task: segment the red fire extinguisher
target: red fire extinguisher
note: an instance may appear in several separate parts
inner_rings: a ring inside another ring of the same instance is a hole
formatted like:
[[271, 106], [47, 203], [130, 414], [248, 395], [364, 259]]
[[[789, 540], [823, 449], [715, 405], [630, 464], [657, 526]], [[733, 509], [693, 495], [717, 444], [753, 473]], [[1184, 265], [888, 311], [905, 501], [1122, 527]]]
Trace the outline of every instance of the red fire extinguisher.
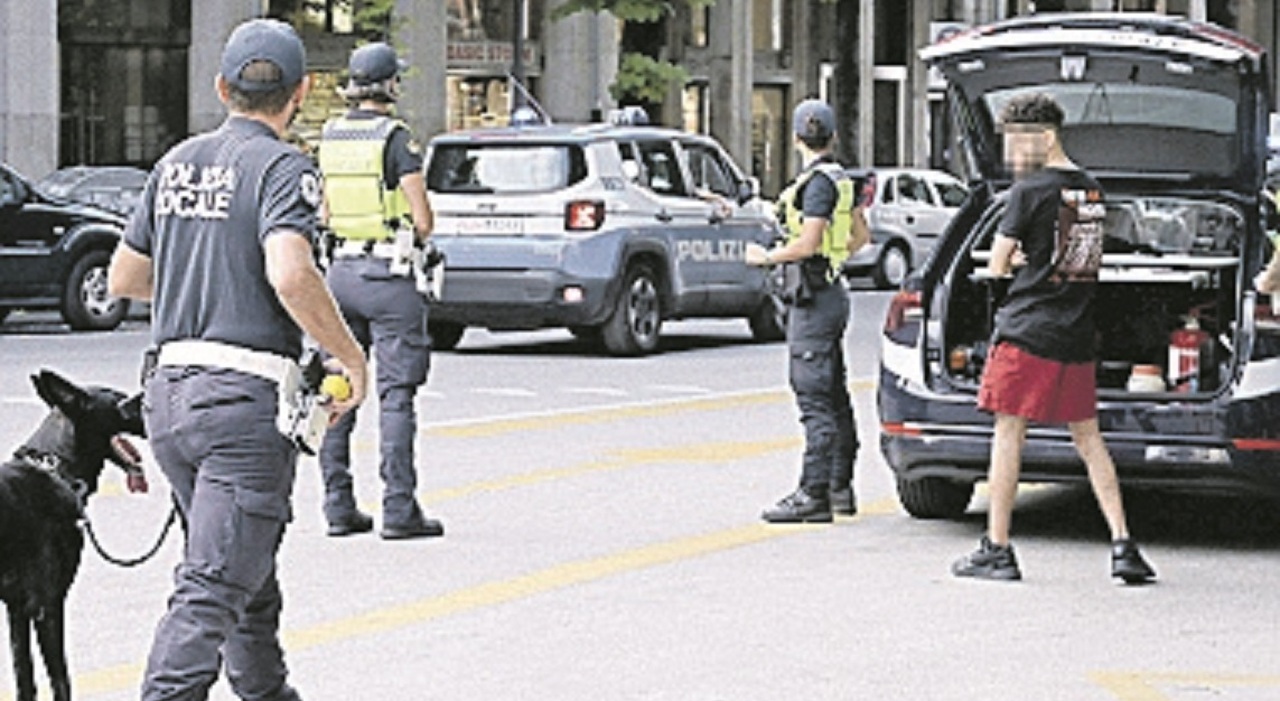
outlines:
[[1174, 330], [1170, 335], [1169, 358], [1167, 373], [1170, 386], [1179, 392], [1196, 392], [1199, 388], [1201, 357], [1201, 349], [1208, 341], [1210, 335], [1199, 327], [1198, 319], [1194, 314], [1187, 317], [1184, 328]]

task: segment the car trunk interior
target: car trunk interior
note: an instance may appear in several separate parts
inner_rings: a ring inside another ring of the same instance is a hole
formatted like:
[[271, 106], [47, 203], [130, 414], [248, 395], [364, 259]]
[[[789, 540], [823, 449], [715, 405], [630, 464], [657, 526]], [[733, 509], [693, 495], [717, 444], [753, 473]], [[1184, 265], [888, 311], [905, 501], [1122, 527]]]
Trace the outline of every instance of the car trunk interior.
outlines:
[[[1108, 196], [1107, 241], [1095, 303], [1098, 393], [1101, 398], [1121, 398], [1141, 394], [1166, 395], [1175, 393], [1207, 397], [1219, 390], [1233, 371], [1240, 254], [1245, 228], [1240, 212], [1228, 204], [1174, 197], [1126, 197]], [[962, 390], [977, 392], [992, 330], [992, 319], [1008, 285], [1008, 279], [991, 279], [986, 273], [986, 261], [1000, 215], [995, 205], [958, 256], [949, 294], [941, 301], [943, 318], [941, 364], [945, 381]]]

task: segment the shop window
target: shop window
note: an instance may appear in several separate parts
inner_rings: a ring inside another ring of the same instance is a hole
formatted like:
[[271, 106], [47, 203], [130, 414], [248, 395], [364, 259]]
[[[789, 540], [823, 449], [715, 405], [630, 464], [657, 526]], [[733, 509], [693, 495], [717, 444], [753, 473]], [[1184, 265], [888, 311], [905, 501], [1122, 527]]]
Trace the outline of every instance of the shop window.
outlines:
[[509, 122], [510, 100], [508, 77], [480, 77], [450, 76], [447, 81], [448, 87], [448, 129], [452, 131], [501, 126], [505, 126]]
[[691, 9], [690, 26], [690, 44], [695, 47], [705, 47], [709, 45], [709, 19], [710, 7], [695, 7]]
[[790, 117], [786, 91], [783, 87], [757, 86], [752, 93], [752, 121], [750, 174], [760, 181], [762, 195], [771, 198], [776, 196], [788, 180], [787, 161], [790, 151], [790, 131], [788, 122]]
[[788, 21], [793, 0], [752, 0], [752, 40], [754, 50], [762, 52], [780, 52], [790, 48], [786, 33], [790, 26]]
[[710, 121], [709, 116], [708, 86], [704, 83], [691, 83], [684, 88], [682, 99], [682, 115], [683, 129], [688, 132], [708, 134]]
[[190, 36], [190, 0], [64, 0], [58, 4], [61, 82], [59, 165], [129, 164], [147, 168], [188, 132], [188, 90], [187, 59]]
[[[510, 0], [446, 0], [445, 5], [449, 39], [471, 41], [511, 41], [517, 22], [521, 28], [524, 39], [539, 39], [539, 22], [533, 20], [543, 16], [544, 0], [523, 0], [515, 4]], [[518, 18], [516, 12], [517, 8], [524, 10]]]

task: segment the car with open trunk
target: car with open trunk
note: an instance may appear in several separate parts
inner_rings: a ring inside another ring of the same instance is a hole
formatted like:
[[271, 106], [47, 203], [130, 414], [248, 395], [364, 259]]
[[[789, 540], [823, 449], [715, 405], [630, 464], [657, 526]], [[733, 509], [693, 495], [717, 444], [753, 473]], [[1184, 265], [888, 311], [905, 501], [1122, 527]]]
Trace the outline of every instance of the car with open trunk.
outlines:
[[[1263, 194], [1269, 107], [1267, 63], [1263, 47], [1217, 26], [1151, 14], [1104, 13], [1030, 16], [979, 27], [922, 50], [923, 59], [944, 74], [972, 191], [945, 232], [928, 263], [905, 280], [885, 319], [878, 398], [882, 450], [896, 475], [900, 502], [915, 517], [952, 517], [963, 513], [988, 467], [993, 419], [975, 406], [993, 321], [1009, 279], [992, 279], [985, 267], [1010, 185], [997, 124], [1002, 106], [1015, 96], [1038, 91], [1052, 95], [1067, 113], [1060, 135], [1069, 156], [1099, 179], [1105, 189], [1105, 245], [1095, 303], [1099, 423], [1124, 485], [1275, 496], [1280, 494], [1280, 324], [1273, 301], [1254, 291], [1251, 281], [1272, 254], [1266, 228], [1275, 226], [1274, 211]], [[1082, 481], [1087, 479], [1066, 427], [1031, 424], [1024, 450], [1022, 479], [1029, 481]]]

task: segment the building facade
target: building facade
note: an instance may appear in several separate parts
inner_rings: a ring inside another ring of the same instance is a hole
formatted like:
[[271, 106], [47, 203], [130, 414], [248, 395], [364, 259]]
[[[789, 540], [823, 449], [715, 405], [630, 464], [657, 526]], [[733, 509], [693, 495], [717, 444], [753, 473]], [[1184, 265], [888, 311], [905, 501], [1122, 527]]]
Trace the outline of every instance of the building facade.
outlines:
[[[686, 68], [688, 83], [671, 91], [655, 118], [662, 123], [716, 136], [770, 194], [776, 193], [796, 168], [789, 133], [790, 105], [809, 96], [835, 103], [842, 121], [840, 156], [849, 164], [944, 166], [947, 139], [940, 88], [916, 58], [916, 49], [955, 29], [1031, 12], [1105, 10], [1166, 12], [1211, 21], [1236, 29], [1271, 48], [1273, 77], [1280, 15], [1273, 0], [735, 0], [720, 0], [699, 12], [679, 2], [658, 33], [652, 54]], [[352, 29], [349, 3], [330, 2], [328, 12], [308, 15], [293, 2], [274, 0], [0, 0], [0, 158], [34, 178], [61, 166], [79, 164], [130, 164], [147, 167], [178, 139], [219, 124], [225, 114], [212, 89], [223, 41], [233, 26], [247, 18], [288, 13], [303, 34], [317, 86], [297, 127], [304, 139], [343, 104], [335, 93], [349, 52], [362, 39]], [[411, 65], [399, 113], [422, 135], [505, 122], [513, 99], [511, 73], [521, 72], [530, 98], [556, 121], [579, 122], [595, 119], [615, 106], [608, 90], [616, 75], [623, 35], [620, 23], [608, 14], [581, 13], [553, 20], [558, 0], [396, 0], [392, 41]]]

